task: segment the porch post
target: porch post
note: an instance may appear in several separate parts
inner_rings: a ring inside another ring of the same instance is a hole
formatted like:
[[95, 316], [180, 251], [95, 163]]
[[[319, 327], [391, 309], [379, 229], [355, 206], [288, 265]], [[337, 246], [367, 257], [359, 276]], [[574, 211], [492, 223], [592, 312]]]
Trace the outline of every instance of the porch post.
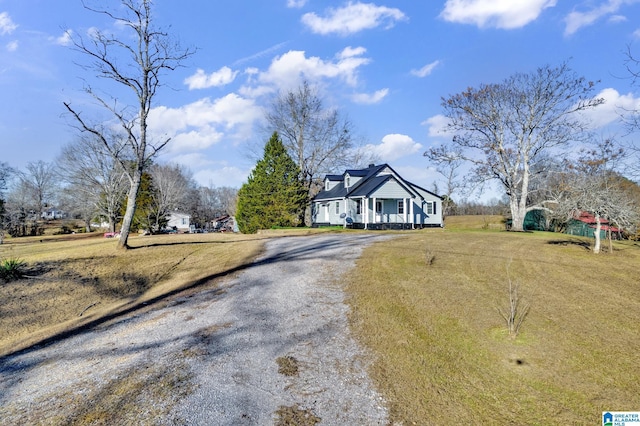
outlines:
[[374, 214], [373, 213], [372, 223], [377, 223], [376, 220], [376, 216], [377, 212], [376, 207], [377, 209], [376, 202], [376, 197], [375, 197], [371, 200], [373, 200], [373, 205], [372, 207]]
[[410, 222], [406, 219], [409, 217], [409, 210], [407, 204], [407, 198], [403, 198], [402, 201], [402, 211], [404, 214], [404, 223]]
[[362, 213], [364, 220], [364, 229], [367, 229], [368, 221], [368, 199], [365, 197], [363, 197], [362, 200]]
[[409, 212], [410, 216], [410, 222], [412, 225], [412, 229], [415, 229], [414, 223], [415, 225], [414, 208], [414, 201], [412, 197], [410, 200]]

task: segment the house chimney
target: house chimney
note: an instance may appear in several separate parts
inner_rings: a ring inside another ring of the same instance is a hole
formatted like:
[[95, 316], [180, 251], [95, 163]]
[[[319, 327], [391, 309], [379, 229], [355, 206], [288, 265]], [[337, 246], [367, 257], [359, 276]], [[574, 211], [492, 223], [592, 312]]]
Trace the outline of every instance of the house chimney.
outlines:
[[376, 166], [374, 165], [376, 164], [372, 163], [371, 164], [370, 163], [368, 167], [371, 168]]

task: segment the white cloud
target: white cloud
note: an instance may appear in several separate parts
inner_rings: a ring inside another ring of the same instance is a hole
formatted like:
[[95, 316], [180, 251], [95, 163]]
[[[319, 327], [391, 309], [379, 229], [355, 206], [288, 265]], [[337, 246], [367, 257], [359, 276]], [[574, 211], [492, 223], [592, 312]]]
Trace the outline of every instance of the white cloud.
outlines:
[[307, 0], [287, 0], [287, 7], [292, 8], [302, 8], [307, 2]]
[[413, 75], [422, 78], [427, 76], [430, 75], [433, 70], [440, 64], [440, 63], [439, 59], [435, 61], [430, 63], [417, 70], [412, 68], [411, 73]]
[[355, 48], [347, 47], [336, 55], [336, 59], [326, 61], [318, 57], [306, 57], [305, 51], [290, 51], [274, 59], [267, 70], [259, 75], [259, 82], [273, 84], [277, 87], [286, 89], [297, 86], [303, 78], [312, 81], [316, 81], [325, 78], [336, 78], [341, 79], [351, 86], [356, 86], [358, 79], [357, 72], [360, 67], [369, 63], [370, 59], [362, 56], [367, 50], [361, 47]]
[[185, 79], [183, 83], [188, 84], [189, 90], [223, 86], [232, 82], [233, 82], [239, 71], [234, 71], [225, 66], [216, 71], [207, 75], [204, 70], [198, 68], [195, 74]]
[[[569, 35], [573, 34], [583, 27], [591, 25], [604, 16], [617, 13], [622, 6], [639, 2], [637, 0], [607, 0], [607, 1], [585, 12], [579, 12], [575, 10], [568, 14], [565, 20], [566, 25], [565, 30], [565, 35]], [[620, 21], [620, 16], [617, 14], [613, 21]]]
[[6, 47], [7, 51], [12, 52], [17, 50], [19, 46], [19, 42], [16, 40], [14, 40], [6, 44]]
[[208, 156], [202, 153], [189, 153], [185, 154], [171, 155], [170, 162], [186, 166], [191, 170], [205, 168], [215, 163], [211, 160], [210, 160]]
[[441, 12], [440, 17], [447, 21], [468, 24], [474, 24], [481, 28], [488, 27], [492, 27], [504, 29], [513, 29], [522, 27], [537, 19], [544, 9], [556, 6], [556, 0], [447, 0], [443, 11]]
[[73, 31], [71, 30], [66, 30], [62, 35], [58, 37], [53, 39], [56, 44], [63, 46], [68, 46], [72, 43], [72, 39]]
[[448, 118], [441, 114], [439, 114], [429, 118], [420, 124], [428, 126], [428, 136], [431, 137], [439, 137], [439, 138], [452, 136], [452, 134], [447, 131], [447, 126], [449, 122]]
[[637, 39], [640, 39], [640, 29], [638, 29], [633, 32], [632, 36]]
[[0, 35], [10, 34], [19, 26], [13, 22], [7, 12], [4, 12], [0, 13]]
[[169, 151], [184, 153], [188, 151], [201, 150], [219, 142], [223, 139], [244, 139], [250, 136], [253, 124], [264, 116], [262, 111], [252, 100], [243, 98], [233, 93], [215, 100], [205, 98], [178, 108], [170, 108], [163, 106], [154, 108], [150, 113], [149, 124], [156, 138], [162, 135], [172, 137], [172, 141], [168, 147]]
[[633, 111], [640, 110], [640, 98], [636, 97], [631, 93], [623, 95], [613, 88], [605, 88], [594, 97], [604, 99], [605, 103], [595, 108], [582, 112], [583, 115], [595, 130], [614, 123], [620, 120], [620, 116], [627, 111]]
[[389, 90], [386, 88], [377, 91], [371, 94], [365, 93], [360, 93], [352, 95], [351, 98], [354, 103], [361, 104], [374, 104], [378, 103], [387, 96]]
[[422, 145], [416, 142], [409, 136], [400, 134], [388, 134], [382, 138], [382, 143], [378, 145], [369, 144], [365, 146], [365, 149], [369, 150], [380, 157], [383, 161], [388, 162], [393, 161], [405, 156], [414, 154], [421, 150]]
[[187, 132], [179, 133], [173, 137], [170, 146], [170, 151], [175, 152], [182, 152], [200, 150], [205, 149], [220, 141], [224, 135], [216, 131], [214, 127], [208, 126], [203, 126], [196, 130], [192, 130]]
[[170, 133], [190, 127], [200, 127], [209, 125], [213, 123], [222, 125], [228, 129], [240, 124], [253, 123], [262, 113], [252, 100], [246, 99], [232, 93], [212, 102], [210, 98], [204, 98], [190, 104], [185, 105], [179, 108], [168, 108], [163, 106], [154, 108], [150, 118], [155, 128], [161, 128], [163, 133]]
[[386, 29], [391, 28], [397, 21], [401, 21], [407, 19], [404, 13], [398, 9], [375, 5], [370, 3], [348, 2], [346, 6], [339, 8], [329, 8], [325, 17], [321, 17], [313, 13], [307, 13], [303, 15], [302, 22], [315, 33], [325, 35], [333, 33], [344, 36], [384, 25]]
[[243, 183], [247, 181], [250, 170], [243, 170], [237, 167], [229, 166], [225, 166], [218, 168], [209, 168], [197, 171], [194, 175], [194, 178], [200, 185], [220, 187], [225, 186], [238, 188], [242, 186]]

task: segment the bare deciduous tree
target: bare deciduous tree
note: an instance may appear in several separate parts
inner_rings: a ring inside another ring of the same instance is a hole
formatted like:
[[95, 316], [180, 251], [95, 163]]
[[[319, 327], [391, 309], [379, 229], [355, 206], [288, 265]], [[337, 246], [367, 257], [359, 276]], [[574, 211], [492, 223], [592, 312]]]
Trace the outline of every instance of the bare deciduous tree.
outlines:
[[615, 142], [611, 140], [605, 140], [598, 143], [595, 149], [584, 151], [580, 159], [574, 165], [570, 165], [571, 170], [567, 175], [567, 190], [563, 200], [557, 208], [561, 211], [565, 211], [569, 217], [574, 212], [588, 212], [594, 215], [596, 222], [596, 227], [594, 231], [595, 242], [593, 252], [599, 254], [601, 247], [601, 235], [602, 223], [605, 218], [611, 224], [624, 229], [630, 230], [635, 227], [639, 219], [638, 207], [633, 199], [621, 186], [621, 176], [615, 172], [616, 164], [625, 155], [624, 150], [616, 146]]
[[461, 93], [442, 99], [442, 106], [449, 121], [448, 130], [455, 135], [443, 152], [449, 152], [456, 148], [461, 150], [461, 158], [473, 164], [473, 174], [479, 180], [498, 180], [509, 198], [513, 230], [522, 231], [526, 212], [544, 206], [532, 206], [527, 203], [534, 167], [552, 150], [563, 147], [583, 137], [588, 125], [575, 113], [598, 106], [605, 101], [590, 97], [595, 84], [575, 75], [566, 63], [556, 67], [544, 66], [531, 73], [517, 73], [498, 84], [483, 84], [478, 89], [470, 88]]
[[282, 93], [275, 98], [266, 116], [271, 131], [277, 131], [288, 153], [300, 169], [306, 186], [310, 188], [314, 179], [325, 173], [329, 173], [346, 165], [347, 155], [353, 144], [353, 130], [351, 122], [340, 115], [339, 110], [325, 108], [316, 90], [305, 80], [297, 89]]
[[460, 170], [464, 163], [461, 147], [456, 146], [450, 147], [441, 146], [434, 147], [425, 152], [423, 155], [436, 165], [436, 171], [444, 177], [445, 181], [445, 193], [443, 199], [443, 218], [451, 214], [451, 210], [454, 204], [453, 199], [454, 194], [461, 192], [465, 186], [460, 174]]
[[151, 196], [151, 207], [154, 211], [155, 225], [155, 231], [160, 228], [159, 220], [168, 216], [172, 211], [179, 210], [183, 210], [187, 203], [187, 197], [190, 193], [190, 189], [195, 186], [190, 173], [184, 166], [168, 164], [166, 165], [153, 165], [149, 170], [153, 184], [153, 190]]
[[[640, 60], [633, 53], [630, 46], [627, 48], [625, 65], [633, 87], [640, 87]], [[634, 140], [626, 146], [629, 153], [633, 153], [633, 160], [626, 163], [628, 174], [638, 180], [640, 177], [640, 147]], [[631, 134], [640, 131], [640, 107], [633, 109], [622, 109], [621, 114], [622, 120]]]
[[119, 247], [127, 248], [128, 238], [136, 208], [136, 200], [143, 173], [157, 153], [166, 146], [170, 139], [166, 138], [155, 141], [150, 138], [147, 120], [164, 72], [174, 70], [184, 60], [192, 54], [191, 49], [184, 50], [165, 32], [155, 28], [152, 13], [152, 0], [121, 0], [122, 8], [115, 12], [104, 9], [91, 8], [85, 4], [85, 8], [113, 19], [121, 27], [130, 31], [128, 35], [117, 36], [98, 30], [93, 33], [88, 41], [78, 38], [74, 40], [75, 49], [87, 57], [90, 63], [87, 67], [101, 77], [127, 89], [134, 97], [131, 105], [122, 106], [117, 100], [111, 99], [89, 86], [84, 90], [115, 118], [124, 136], [120, 143], [114, 144], [112, 139], [105, 137], [105, 126], [94, 125], [82, 117], [80, 111], [72, 107], [70, 103], [64, 102], [65, 106], [78, 124], [79, 129], [98, 138], [114, 159], [119, 162], [129, 178], [130, 186], [127, 198], [127, 205], [121, 229]]
[[115, 232], [117, 222], [119, 221], [122, 207], [127, 190], [126, 175], [120, 163], [115, 161], [98, 138], [90, 136], [63, 147], [57, 161], [59, 174], [62, 180], [67, 183], [67, 193], [71, 192], [74, 196], [65, 197], [67, 205], [82, 212], [85, 225], [90, 226], [90, 222], [95, 215], [107, 220], [110, 232]]
[[52, 205], [57, 189], [57, 183], [55, 167], [53, 163], [48, 163], [40, 160], [36, 162], [29, 162], [26, 166], [26, 171], [19, 172], [20, 189], [26, 197], [28, 209], [34, 212], [36, 219], [39, 218], [44, 211], [46, 206]]
[[0, 162], [0, 244], [3, 244], [4, 240], [6, 225], [7, 225], [5, 192], [7, 189], [8, 182], [13, 172], [12, 168], [5, 162]]

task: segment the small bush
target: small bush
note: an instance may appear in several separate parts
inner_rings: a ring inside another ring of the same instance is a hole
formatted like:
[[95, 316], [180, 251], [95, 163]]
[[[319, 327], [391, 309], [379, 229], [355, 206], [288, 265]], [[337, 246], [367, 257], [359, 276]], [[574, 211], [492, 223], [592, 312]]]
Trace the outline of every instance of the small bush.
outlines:
[[25, 262], [19, 259], [15, 258], [10, 258], [6, 259], [0, 259], [0, 278], [8, 282], [14, 280], [21, 278], [23, 274], [22, 268], [27, 264]]

